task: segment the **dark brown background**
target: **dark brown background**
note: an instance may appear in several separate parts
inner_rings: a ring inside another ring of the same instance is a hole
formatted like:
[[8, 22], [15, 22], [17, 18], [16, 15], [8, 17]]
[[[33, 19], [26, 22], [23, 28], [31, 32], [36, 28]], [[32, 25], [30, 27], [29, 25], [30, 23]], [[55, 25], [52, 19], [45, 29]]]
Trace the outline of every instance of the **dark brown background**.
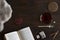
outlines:
[[[38, 35], [40, 31], [44, 31], [46, 33], [47, 37], [48, 38], [42, 40], [49, 40], [53, 37], [50, 37], [50, 34], [56, 32], [58, 29], [60, 31], [60, 0], [52, 0], [55, 1], [58, 3], [59, 7], [57, 12], [53, 13], [50, 14], [54, 17], [53, 18], [56, 22], [57, 23], [52, 25], [54, 25], [54, 28], [49, 28], [51, 29], [47, 28], [40, 28], [36, 26], [41, 25], [42, 25], [39, 19], [40, 16], [43, 12], [48, 11], [49, 11], [48, 8], [48, 4], [52, 1], [48, 0], [7, 0], [7, 1], [11, 6], [13, 10], [12, 17], [9, 21], [4, 24], [4, 29], [0, 34], [0, 40], [4, 40], [4, 34], [14, 31], [20, 30], [21, 28], [25, 28], [26, 26], [30, 26], [31, 29], [34, 36], [35, 40], [37, 40], [36, 37], [37, 33]], [[22, 18], [23, 19], [23, 23], [19, 25], [17, 24], [16, 24], [15, 20], [19, 18]], [[57, 37], [56, 36], [56, 40], [60, 40], [60, 32]], [[39, 38], [38, 40], [40, 40]]]

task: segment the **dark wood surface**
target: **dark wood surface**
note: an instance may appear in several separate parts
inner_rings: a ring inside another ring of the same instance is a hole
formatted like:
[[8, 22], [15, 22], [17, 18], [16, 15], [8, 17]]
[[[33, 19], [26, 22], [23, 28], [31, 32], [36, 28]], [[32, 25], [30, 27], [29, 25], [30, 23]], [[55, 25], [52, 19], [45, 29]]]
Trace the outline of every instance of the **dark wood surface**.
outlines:
[[[60, 32], [60, 3], [59, 5], [60, 1], [60, 0], [52, 0], [55, 1], [58, 3], [59, 7], [58, 11], [54, 13], [52, 13], [50, 14], [54, 17], [53, 18], [56, 22], [56, 24], [51, 24], [54, 25], [54, 28], [49, 28], [51, 29], [47, 28], [40, 28], [36, 26], [41, 25], [42, 25], [39, 19], [41, 14], [46, 11], [49, 11], [47, 7], [48, 7], [48, 3], [51, 1], [47, 0], [7, 0], [7, 1], [11, 6], [13, 10], [12, 17], [9, 21], [4, 24], [4, 29], [0, 34], [0, 40], [4, 40], [4, 34], [14, 31], [20, 30], [22, 28], [26, 28], [24, 27], [30, 26], [31, 29], [34, 36], [35, 40], [37, 40], [36, 37], [37, 33], [38, 35], [40, 31], [44, 31], [46, 33], [47, 37], [47, 38], [43, 40], [50, 40], [51, 38], [49, 36], [50, 34], [56, 32], [58, 29]], [[22, 20], [22, 24], [16, 24], [18, 23], [14, 20], [21, 19], [22, 18], [23, 22]], [[59, 36], [60, 33], [59, 33], [56, 39], [59, 40], [60, 40], [60, 34]], [[40, 40], [40, 39], [39, 38], [39, 40]]]

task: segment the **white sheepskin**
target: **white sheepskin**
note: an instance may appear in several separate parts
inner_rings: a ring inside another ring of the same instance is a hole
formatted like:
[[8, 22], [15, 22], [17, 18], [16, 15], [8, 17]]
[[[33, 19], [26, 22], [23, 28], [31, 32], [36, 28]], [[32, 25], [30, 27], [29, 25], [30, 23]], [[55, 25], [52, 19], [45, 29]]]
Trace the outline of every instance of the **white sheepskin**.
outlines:
[[4, 28], [4, 23], [6, 22], [11, 18], [12, 14], [12, 9], [10, 5], [8, 4], [6, 0], [0, 0], [0, 33]]

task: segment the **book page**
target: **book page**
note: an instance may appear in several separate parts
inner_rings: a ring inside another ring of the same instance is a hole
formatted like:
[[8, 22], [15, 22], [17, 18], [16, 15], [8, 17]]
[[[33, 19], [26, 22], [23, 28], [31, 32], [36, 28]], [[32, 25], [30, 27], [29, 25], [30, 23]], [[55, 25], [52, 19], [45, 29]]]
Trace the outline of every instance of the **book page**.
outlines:
[[13, 32], [5, 34], [6, 40], [20, 40], [19, 36], [18, 35], [17, 31]]
[[18, 31], [18, 36], [19, 34], [20, 38], [23, 38], [20, 40], [34, 40], [33, 34], [32, 33], [29, 27], [25, 28], [24, 28]]

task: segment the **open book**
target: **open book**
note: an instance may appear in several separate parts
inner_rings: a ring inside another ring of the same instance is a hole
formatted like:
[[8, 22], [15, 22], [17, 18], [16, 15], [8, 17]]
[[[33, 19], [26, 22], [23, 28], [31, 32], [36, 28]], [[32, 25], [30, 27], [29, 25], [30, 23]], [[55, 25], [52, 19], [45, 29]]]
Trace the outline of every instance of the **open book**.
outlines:
[[18, 31], [16, 31], [9, 33], [5, 34], [6, 40], [34, 40], [34, 38], [30, 29], [30, 27], [26, 27], [28, 28], [24, 28]]

